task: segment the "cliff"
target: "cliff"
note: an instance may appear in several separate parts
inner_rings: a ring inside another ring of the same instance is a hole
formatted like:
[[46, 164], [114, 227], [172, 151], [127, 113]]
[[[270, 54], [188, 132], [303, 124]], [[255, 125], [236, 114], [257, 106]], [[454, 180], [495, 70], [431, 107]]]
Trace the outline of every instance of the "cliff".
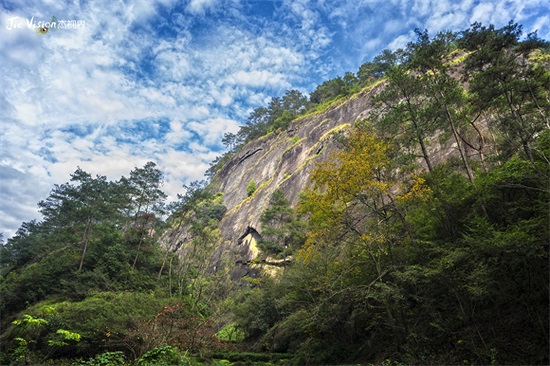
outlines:
[[[371, 97], [377, 93], [384, 87], [384, 83], [380, 82], [350, 97], [334, 101], [323, 111], [312, 112], [293, 121], [285, 131], [276, 131], [251, 142], [246, 145], [237, 153], [218, 171], [211, 184], [219, 192], [223, 193], [223, 204], [229, 209], [219, 224], [221, 239], [211, 258], [210, 267], [212, 271], [219, 269], [222, 261], [234, 264], [230, 274], [234, 280], [245, 276], [257, 276], [259, 267], [272, 273], [280, 264], [269, 258], [259, 258], [259, 251], [256, 244], [262, 233], [260, 217], [268, 206], [271, 197], [277, 189], [281, 189], [294, 208], [298, 202], [299, 195], [307, 185], [311, 169], [316, 163], [328, 158], [335, 148], [332, 133], [348, 129], [357, 121], [367, 118], [373, 107]], [[167, 231], [160, 240], [161, 245], [178, 254], [183, 261], [187, 256], [185, 244], [192, 239], [185, 227], [179, 227]], [[452, 144], [440, 145], [435, 134], [427, 145], [429, 154], [434, 162], [440, 162], [457, 153]], [[250, 181], [254, 181], [257, 187], [252, 195], [248, 196], [247, 187]]]

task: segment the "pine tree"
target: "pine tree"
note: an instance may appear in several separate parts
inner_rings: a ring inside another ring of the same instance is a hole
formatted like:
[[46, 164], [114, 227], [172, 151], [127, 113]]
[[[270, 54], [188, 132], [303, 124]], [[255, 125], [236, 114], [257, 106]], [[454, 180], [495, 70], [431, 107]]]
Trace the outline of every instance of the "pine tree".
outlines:
[[269, 206], [260, 218], [262, 224], [261, 239], [258, 245], [267, 252], [285, 257], [292, 253], [300, 247], [304, 240], [304, 227], [302, 221], [298, 220], [293, 209], [290, 206], [290, 201], [286, 199], [283, 192], [280, 190], [275, 191], [270, 200]]

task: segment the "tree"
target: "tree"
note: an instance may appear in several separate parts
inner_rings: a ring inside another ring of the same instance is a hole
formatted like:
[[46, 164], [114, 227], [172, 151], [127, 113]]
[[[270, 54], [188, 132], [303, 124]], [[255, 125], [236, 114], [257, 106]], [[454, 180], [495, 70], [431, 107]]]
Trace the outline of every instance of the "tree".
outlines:
[[21, 267], [34, 259], [38, 255], [47, 249], [40, 245], [40, 241], [47, 232], [41, 223], [34, 220], [27, 222], [23, 222], [21, 226], [13, 237], [8, 239], [7, 243], [2, 248], [2, 255], [0, 255], [0, 260], [2, 271], [2, 275], [10, 271], [12, 267]]
[[550, 85], [550, 73], [545, 66], [529, 60], [529, 55], [537, 48], [548, 44], [538, 39], [532, 34], [523, 42], [518, 41], [522, 31], [521, 26], [512, 22], [506, 26], [495, 30], [493, 26], [485, 27], [477, 22], [463, 34], [460, 44], [470, 52], [465, 62], [465, 79], [469, 82], [474, 108], [478, 110], [486, 110], [498, 116], [493, 122], [502, 133], [503, 139], [501, 146], [508, 156], [514, 153], [516, 146], [521, 146], [528, 159], [533, 161], [531, 146], [540, 132], [550, 127], [549, 119], [550, 101], [549, 95]]
[[294, 118], [290, 112], [286, 110], [284, 110], [279, 117], [277, 117], [271, 125], [269, 129], [271, 131], [275, 131], [280, 129], [282, 130], [287, 129], [290, 123]]
[[429, 171], [433, 170], [432, 159], [428, 151], [427, 140], [437, 128], [436, 120], [438, 116], [433, 114], [426, 96], [426, 87], [416, 76], [409, 74], [404, 66], [395, 66], [385, 71], [388, 82], [386, 87], [373, 99], [379, 106], [377, 110], [379, 128], [387, 139], [392, 140], [401, 146], [405, 154], [411, 155], [414, 160], [417, 156], [415, 144], [420, 147], [421, 155]]
[[137, 241], [136, 254], [132, 266], [135, 269], [142, 245], [146, 239], [153, 236], [158, 217], [164, 214], [164, 202], [167, 196], [161, 189], [163, 183], [162, 179], [163, 175], [154, 162], [148, 162], [141, 168], [136, 168], [131, 171], [129, 178], [122, 177], [119, 183], [123, 186], [130, 200], [131, 204], [128, 211], [134, 215], [126, 230], [128, 241]]
[[229, 132], [228, 132], [223, 135], [222, 142], [222, 144], [231, 151], [233, 151], [236, 147], [238, 142], [238, 138], [237, 135]]
[[[175, 205], [176, 211], [172, 214], [171, 221], [177, 225], [176, 233], [180, 233], [183, 237], [179, 244], [181, 263], [176, 270], [179, 294], [189, 293], [193, 298], [193, 309], [202, 301], [208, 301], [212, 298], [218, 298], [220, 293], [225, 293], [225, 286], [220, 285], [226, 280], [222, 261], [220, 257], [216, 257], [216, 251], [219, 247], [221, 236], [218, 224], [228, 209], [222, 204], [222, 194], [213, 194], [205, 181], [198, 181], [190, 184], [185, 195], [179, 195], [180, 201]], [[212, 279], [215, 275], [208, 275], [214, 265], [217, 269], [217, 280]], [[163, 270], [168, 254], [167, 249], [161, 271]], [[171, 263], [169, 263], [169, 271], [171, 276]]]
[[262, 224], [261, 239], [258, 244], [263, 249], [269, 253], [281, 254], [285, 257], [297, 250], [305, 240], [303, 223], [297, 219], [294, 211], [290, 206], [290, 202], [284, 197], [284, 193], [279, 188], [272, 196], [268, 207], [259, 220]]
[[257, 188], [255, 181], [252, 179], [251, 179], [248, 184], [246, 190], [247, 190], [247, 194], [249, 197], [253, 195]]
[[[324, 288], [316, 294], [311, 292], [315, 306], [309, 312], [319, 312], [328, 316], [320, 336], [325, 334], [345, 320], [350, 313], [358, 317], [372, 317], [364, 312], [371, 311], [377, 314], [376, 326], [391, 334], [392, 343], [386, 345], [399, 349], [406, 339], [408, 322], [393, 299], [399, 296], [393, 288], [392, 277], [394, 271], [402, 265], [407, 247], [412, 239], [396, 191], [402, 191], [403, 195], [420, 196], [427, 192], [422, 179], [406, 174], [396, 177], [390, 145], [380, 139], [367, 123], [363, 122], [356, 125], [344, 142], [344, 148], [330, 160], [320, 164], [312, 173], [312, 187], [305, 192], [299, 206], [301, 211], [308, 214], [309, 230], [305, 244], [298, 254], [298, 267], [313, 271], [307, 275], [301, 272], [296, 276], [313, 276], [314, 288]], [[344, 304], [339, 302], [345, 298], [355, 299]]]
[[267, 133], [269, 124], [270, 112], [267, 108], [263, 107], [257, 108], [251, 113], [246, 122], [245, 125], [240, 126], [239, 132], [237, 134], [239, 143], [245, 144]]
[[344, 94], [347, 95], [351, 95], [359, 91], [359, 79], [354, 73], [350, 72], [346, 72], [344, 75], [342, 79], [344, 83]]
[[60, 185], [56, 185], [47, 199], [39, 202], [40, 211], [44, 216], [46, 224], [54, 229], [59, 229], [72, 226], [82, 227], [82, 236], [81, 240], [82, 252], [79, 267], [80, 271], [82, 268], [90, 240], [92, 236], [92, 229], [94, 224], [99, 221], [113, 219], [117, 210], [110, 203], [112, 187], [107, 181], [105, 176], [98, 176], [93, 179], [91, 175], [80, 168], [78, 168], [71, 176], [71, 182], [76, 182], [77, 186], [70, 183]]
[[345, 95], [345, 84], [344, 80], [340, 77], [335, 78], [324, 82], [320, 85], [310, 94], [310, 102], [316, 104], [321, 104], [334, 99], [339, 96]]
[[282, 98], [282, 108], [286, 111], [288, 111], [290, 115], [294, 118], [304, 112], [307, 107], [308, 103], [308, 99], [306, 95], [303, 94], [299, 91], [294, 89], [292, 90], [287, 90]]
[[432, 115], [436, 117], [440, 128], [448, 132], [452, 137], [469, 180], [473, 181], [474, 177], [465, 146], [475, 148], [473, 144], [468, 141], [459, 130], [471, 127], [477, 132], [481, 145], [478, 150], [482, 161], [484, 161], [483, 144], [484, 139], [480, 129], [476, 127], [475, 122], [479, 119], [480, 114], [471, 114], [466, 102], [465, 93], [458, 81], [452, 75], [452, 69], [448, 61], [448, 57], [451, 51], [456, 35], [450, 32], [440, 32], [432, 40], [426, 31], [416, 30], [417, 41], [409, 44], [407, 50], [409, 57], [407, 64], [408, 69], [419, 74], [420, 82], [424, 85], [429, 107]]

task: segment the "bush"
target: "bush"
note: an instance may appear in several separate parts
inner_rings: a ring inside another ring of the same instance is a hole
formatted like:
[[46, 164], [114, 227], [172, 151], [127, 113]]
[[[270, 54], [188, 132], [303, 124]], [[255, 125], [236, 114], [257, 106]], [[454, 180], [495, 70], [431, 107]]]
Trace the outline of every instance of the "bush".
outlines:
[[244, 340], [245, 336], [244, 332], [233, 323], [230, 323], [223, 327], [215, 336], [221, 340], [223, 341], [230, 342], [240, 342]]
[[93, 358], [85, 362], [81, 363], [73, 363], [73, 366], [123, 366], [127, 364], [127, 362], [125, 358], [124, 353], [120, 351], [114, 352], [105, 352], [97, 355]]
[[45, 354], [51, 351], [48, 341], [60, 341], [60, 334], [54, 332], [58, 329], [68, 329], [72, 332], [80, 334], [81, 338], [79, 342], [66, 342], [70, 344], [58, 348], [51, 356], [55, 358], [68, 356], [75, 357], [89, 357], [100, 352], [121, 350], [121, 343], [127, 336], [129, 329], [139, 322], [144, 322], [154, 317], [168, 304], [172, 303], [176, 300], [157, 298], [153, 294], [132, 292], [101, 292], [77, 302], [66, 301], [58, 302], [39, 303], [27, 309], [29, 313], [29, 319], [39, 317], [48, 322], [39, 329], [33, 330], [34, 334], [22, 333], [18, 330], [22, 325], [12, 324], [2, 335], [6, 345], [12, 345], [8, 351], [13, 351], [17, 345], [14, 340], [17, 336], [36, 341], [32, 346], [32, 351]]
[[247, 187], [247, 194], [249, 197], [253, 195], [257, 188], [255, 181], [252, 179], [251, 179]]
[[189, 356], [186, 350], [183, 354], [179, 352], [177, 348], [170, 346], [162, 346], [154, 349], [148, 352], [139, 359], [136, 366], [145, 366], [168, 365], [179, 365], [190, 366], [197, 365], [199, 364]]

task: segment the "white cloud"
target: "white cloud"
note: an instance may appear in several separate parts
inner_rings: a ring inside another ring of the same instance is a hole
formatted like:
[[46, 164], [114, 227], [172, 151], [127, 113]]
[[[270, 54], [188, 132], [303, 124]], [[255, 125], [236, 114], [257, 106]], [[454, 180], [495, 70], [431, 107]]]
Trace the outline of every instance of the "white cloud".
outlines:
[[187, 6], [187, 9], [190, 13], [195, 14], [203, 14], [208, 10], [214, 7], [218, 2], [218, 0], [191, 0]]
[[536, 31], [538, 31], [538, 35], [542, 38], [548, 40], [550, 37], [550, 30], [549, 26], [550, 24], [550, 15], [547, 15], [536, 18], [535, 22], [529, 27], [527, 28], [527, 32], [530, 33]]
[[[464, 29], [475, 20], [499, 22], [502, 27], [513, 16], [517, 22], [532, 19], [526, 30], [541, 29], [540, 36], [548, 37], [550, 23], [543, 0], [485, 1], [479, 4], [471, 0], [459, 2], [428, 0], [368, 0], [362, 1], [284, 0], [273, 3], [271, 15], [246, 14], [244, 9], [267, 4], [253, 1], [245, 5], [237, 0], [192, 0], [183, 3], [173, 0], [138, 0], [129, 4], [119, 1], [100, 0], [91, 2], [41, 2], [22, 0], [17, 2], [16, 9], [0, 11], [0, 82], [1, 131], [0, 172], [3, 178], [0, 182], [0, 213], [6, 217], [0, 230], [11, 235], [19, 223], [36, 217], [36, 203], [47, 196], [53, 184], [67, 181], [78, 165], [94, 174], [104, 174], [113, 180], [150, 160], [155, 160], [166, 173], [166, 189], [173, 198], [180, 190], [182, 182], [199, 179], [219, 152], [221, 138], [225, 132], [236, 132], [252, 109], [291, 88], [310, 90], [326, 78], [354, 69], [382, 49], [403, 47], [414, 38], [412, 28], [429, 26], [431, 34], [449, 27], [455, 30]], [[85, 27], [77, 30], [56, 30], [40, 36], [32, 29], [6, 29], [9, 19], [14, 16], [47, 20], [52, 18], [85, 20]]]
[[480, 3], [473, 9], [473, 13], [470, 17], [470, 23], [477, 22], [485, 23], [489, 23], [490, 21], [491, 15], [495, 10], [494, 4], [488, 3]]
[[414, 38], [413, 32], [405, 35], [401, 35], [395, 38], [388, 46], [389, 49], [394, 50], [401, 48], [405, 48], [409, 42], [413, 40]]
[[430, 30], [430, 33], [433, 34], [448, 29], [460, 29], [464, 25], [466, 20], [466, 14], [460, 11], [455, 11], [443, 14], [439, 14], [431, 18], [426, 22], [425, 29]]
[[284, 80], [284, 75], [280, 74], [281, 73], [275, 74], [270, 72], [266, 70], [257, 70], [247, 71], [239, 70], [229, 77], [229, 82], [236, 85], [254, 87], [258, 88], [261, 87], [267, 87], [271, 86], [275, 89], [282, 89], [289, 88], [290, 84]]
[[239, 130], [239, 123], [234, 120], [218, 117], [216, 118], [210, 119], [199, 122], [193, 122], [189, 123], [187, 127], [192, 131], [196, 132], [202, 139], [203, 143], [207, 146], [219, 145], [224, 134], [228, 132], [235, 133]]

